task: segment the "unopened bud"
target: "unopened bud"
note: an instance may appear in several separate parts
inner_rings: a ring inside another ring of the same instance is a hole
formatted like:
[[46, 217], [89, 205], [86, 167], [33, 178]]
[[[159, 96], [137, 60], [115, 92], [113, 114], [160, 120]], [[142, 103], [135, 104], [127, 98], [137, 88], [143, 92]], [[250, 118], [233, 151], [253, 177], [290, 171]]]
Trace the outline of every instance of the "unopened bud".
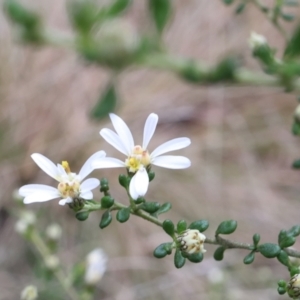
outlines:
[[295, 274], [290, 280], [287, 287], [287, 292], [290, 297], [294, 299], [300, 297], [300, 274]]
[[37, 299], [38, 295], [38, 292], [36, 287], [32, 285], [28, 285], [30, 286], [25, 287], [21, 293], [21, 298], [19, 299], [24, 300], [33, 300]]
[[57, 241], [61, 238], [62, 232], [61, 226], [55, 223], [50, 225], [46, 228], [46, 235], [50, 240]]
[[257, 48], [262, 46], [267, 45], [267, 41], [265, 37], [262, 35], [258, 34], [254, 32], [251, 32], [250, 38], [248, 39], [248, 43], [251, 49], [253, 50]]
[[180, 250], [189, 254], [198, 253], [205, 253], [206, 251], [204, 248], [204, 242], [206, 238], [204, 234], [200, 233], [198, 230], [194, 229], [188, 229], [181, 234], [177, 237], [177, 241], [179, 245]]
[[48, 255], [50, 256], [46, 257], [45, 262], [46, 267], [50, 270], [54, 270], [58, 268], [60, 262], [58, 257], [55, 255]]
[[103, 250], [98, 248], [94, 250], [87, 255], [86, 261], [86, 265], [85, 282], [88, 285], [96, 285], [101, 279], [106, 270], [107, 258], [107, 257]]
[[300, 123], [300, 103], [295, 110], [294, 114], [294, 118], [297, 123]]

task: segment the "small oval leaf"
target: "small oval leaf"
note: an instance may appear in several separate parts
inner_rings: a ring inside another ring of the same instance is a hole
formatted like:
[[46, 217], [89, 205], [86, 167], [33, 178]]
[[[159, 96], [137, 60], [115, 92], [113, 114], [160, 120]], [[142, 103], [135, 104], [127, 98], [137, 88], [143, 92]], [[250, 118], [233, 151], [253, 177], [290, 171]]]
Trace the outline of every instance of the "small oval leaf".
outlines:
[[149, 7], [151, 14], [152, 17], [155, 23], [156, 27], [159, 32], [162, 32], [170, 17], [171, 13], [171, 1], [169, 0], [149, 0]]
[[166, 233], [171, 236], [173, 236], [175, 231], [173, 222], [170, 220], [168, 219], [164, 221], [163, 224], [163, 228]]
[[183, 232], [187, 229], [187, 224], [185, 220], [180, 220], [177, 224], [177, 233], [179, 234]]
[[165, 243], [164, 243], [160, 245], [154, 250], [153, 255], [157, 258], [162, 258], [166, 256], [167, 254], [168, 256], [168, 252], [165, 246], [167, 244]]
[[260, 240], [260, 235], [256, 233], [256, 234], [253, 235], [253, 242], [255, 247], [257, 247], [258, 244]]
[[194, 263], [198, 263], [202, 261], [203, 259], [203, 253], [192, 253], [194, 254], [187, 255], [186, 258], [190, 261]]
[[117, 213], [116, 218], [120, 223], [124, 223], [125, 222], [129, 219], [130, 215], [130, 207], [126, 207], [128, 208], [121, 208]]
[[270, 243], [266, 243], [258, 246], [258, 248], [257, 248], [260, 253], [267, 258], [273, 258], [277, 256], [281, 250], [282, 249], [278, 246], [280, 245]]
[[169, 211], [172, 207], [171, 203], [167, 202], [163, 204], [162, 204], [156, 213], [157, 215], [165, 213]]
[[146, 202], [142, 204], [139, 208], [151, 214], [152, 213], [153, 213], [157, 212], [160, 207], [160, 204], [157, 202]]
[[216, 234], [230, 234], [234, 232], [236, 230], [237, 226], [237, 222], [234, 220], [229, 220], [227, 221], [223, 221], [218, 227], [216, 231]]
[[220, 261], [223, 260], [224, 256], [224, 254], [225, 250], [227, 249], [222, 246], [221, 246], [217, 248], [214, 253], [214, 258], [216, 261]]
[[176, 268], [182, 268], [184, 265], [186, 260], [182, 255], [180, 250], [178, 249], [177, 248], [174, 256], [174, 264]]
[[254, 252], [250, 252], [244, 259], [244, 261], [243, 259], [244, 264], [250, 264], [254, 261], [255, 255], [255, 253]]
[[277, 256], [278, 261], [282, 263], [284, 265], [288, 267], [289, 265], [289, 257], [287, 253], [283, 250], [281, 250], [279, 254]]
[[199, 220], [192, 222], [189, 226], [188, 228], [191, 229], [196, 229], [200, 231], [200, 232], [204, 232], [209, 226], [209, 222], [206, 220]]
[[109, 196], [105, 196], [101, 198], [101, 207], [104, 208], [110, 208], [114, 203], [114, 199], [111, 197]]
[[80, 221], [86, 221], [84, 220], [88, 219], [89, 215], [89, 211], [82, 211], [77, 213], [76, 213], [75, 217]]
[[107, 212], [106, 210], [102, 216], [99, 226], [102, 229], [106, 227], [111, 223], [112, 219], [112, 218], [111, 214], [109, 210], [107, 210]]

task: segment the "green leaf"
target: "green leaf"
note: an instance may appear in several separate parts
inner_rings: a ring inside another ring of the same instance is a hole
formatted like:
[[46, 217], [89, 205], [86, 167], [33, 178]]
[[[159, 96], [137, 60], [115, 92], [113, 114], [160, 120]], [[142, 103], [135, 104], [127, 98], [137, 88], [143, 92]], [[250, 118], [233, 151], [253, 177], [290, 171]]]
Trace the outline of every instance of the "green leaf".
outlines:
[[220, 261], [223, 260], [224, 256], [224, 254], [225, 250], [227, 249], [222, 246], [221, 246], [217, 248], [214, 253], [214, 258], [216, 261]]
[[287, 45], [284, 54], [284, 58], [286, 59], [290, 59], [299, 56], [300, 52], [300, 26], [299, 24], [294, 32], [292, 37]]
[[282, 230], [281, 230], [278, 237], [278, 243], [281, 248], [286, 248], [291, 246], [295, 243], [296, 239], [295, 238], [292, 234], [287, 232], [288, 231]]
[[300, 159], [299, 159], [295, 161], [294, 161], [292, 165], [292, 168], [296, 169], [300, 169]]
[[267, 258], [273, 258], [277, 256], [280, 253], [281, 249], [278, 244], [266, 243], [258, 246], [258, 248], [257, 248], [260, 253]]
[[257, 247], [258, 244], [260, 240], [260, 235], [256, 233], [256, 234], [253, 235], [253, 242], [255, 247]]
[[160, 204], [157, 202], [147, 202], [143, 203], [140, 207], [139, 205], [139, 208], [151, 214], [157, 212], [160, 207]]
[[179, 234], [183, 232], [187, 229], [187, 224], [185, 220], [180, 220], [177, 224], [177, 233]]
[[295, 122], [294, 122], [292, 126], [292, 133], [295, 135], [300, 135], [300, 124]]
[[129, 187], [128, 186], [128, 177], [126, 175], [122, 174], [120, 174], [119, 177], [119, 181], [120, 185], [124, 187], [125, 188]]
[[201, 262], [203, 259], [203, 253], [195, 253], [187, 255], [186, 256], [186, 257], [190, 262], [197, 263]]
[[241, 14], [244, 10], [246, 6], [246, 2], [241, 2], [237, 7], [235, 11], [237, 15], [238, 14]]
[[151, 182], [155, 177], [155, 172], [151, 171], [148, 172], [149, 182]]
[[280, 295], [282, 295], [286, 293], [286, 288], [284, 287], [285, 288], [281, 287], [278, 286], [277, 290]]
[[199, 220], [192, 222], [189, 226], [188, 228], [191, 229], [196, 229], [200, 231], [200, 232], [204, 232], [209, 226], [209, 222], [206, 220]]
[[115, 0], [113, 4], [105, 9], [105, 16], [110, 17], [115, 17], [119, 15], [121, 13], [126, 9], [132, 1], [130, 0]]
[[289, 228], [288, 233], [295, 237], [299, 235], [300, 235], [300, 225], [297, 225], [293, 226], [290, 230]]
[[163, 204], [162, 204], [156, 213], [157, 215], [165, 213], [169, 211], [172, 207], [171, 203], [167, 202]]
[[171, 13], [171, 1], [169, 0], [149, 0], [149, 6], [151, 15], [155, 23], [156, 27], [159, 32], [162, 32], [170, 17]]
[[294, 15], [281, 12], [280, 14], [282, 18], [283, 19], [288, 22], [290, 22], [294, 20], [295, 18], [295, 16]]
[[223, 2], [227, 5], [229, 5], [233, 3], [235, 1], [233, 0], [223, 0]]
[[101, 178], [100, 183], [100, 192], [102, 192], [106, 193], [109, 189], [108, 180], [105, 178]]
[[105, 118], [109, 113], [114, 111], [117, 103], [117, 96], [115, 87], [113, 83], [110, 83], [104, 92], [101, 96], [99, 100], [91, 112], [91, 117], [98, 120]]
[[170, 220], [168, 219], [164, 221], [163, 224], [163, 228], [166, 233], [171, 236], [174, 236], [174, 233], [175, 231], [173, 222]]
[[286, 281], [282, 280], [279, 280], [278, 283], [279, 288], [280, 287], [284, 287], [284, 289], [287, 285]]
[[285, 252], [287, 251], [281, 250], [279, 254], [277, 256], [278, 261], [282, 263], [284, 265], [288, 267], [289, 265], [289, 257], [287, 253]]
[[130, 215], [130, 207], [126, 207], [128, 208], [121, 208], [117, 213], [116, 218], [120, 223], [124, 223], [125, 222], [129, 219]]
[[174, 256], [174, 264], [176, 268], [182, 268], [184, 265], [186, 260], [182, 255], [180, 250], [178, 249], [177, 248]]
[[88, 219], [89, 215], [89, 211], [82, 211], [77, 213], [76, 213], [75, 217], [80, 221], [86, 221], [84, 220]]
[[227, 221], [223, 221], [218, 227], [216, 231], [216, 235], [221, 234], [230, 234], [234, 232], [236, 230], [237, 226], [237, 222], [233, 220], [229, 220]]
[[102, 216], [99, 226], [102, 229], [106, 227], [111, 223], [112, 219], [111, 213], [108, 209], [107, 212], [106, 210]]
[[165, 246], [170, 243], [164, 243], [160, 245], [154, 250], [153, 255], [157, 258], [162, 258], [166, 256], [167, 254], [168, 256], [168, 247]]
[[110, 208], [114, 203], [114, 199], [111, 197], [109, 196], [105, 196], [101, 198], [101, 207], [104, 208]]
[[244, 259], [244, 261], [243, 259], [244, 264], [250, 264], [254, 261], [255, 257], [255, 253], [254, 252], [250, 252]]

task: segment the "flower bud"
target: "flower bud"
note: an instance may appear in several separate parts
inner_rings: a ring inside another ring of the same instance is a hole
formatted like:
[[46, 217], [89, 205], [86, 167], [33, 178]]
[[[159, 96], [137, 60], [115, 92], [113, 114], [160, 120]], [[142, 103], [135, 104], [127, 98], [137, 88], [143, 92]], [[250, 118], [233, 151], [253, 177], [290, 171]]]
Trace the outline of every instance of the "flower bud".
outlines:
[[105, 271], [106, 271], [107, 257], [103, 250], [98, 248], [99, 249], [95, 249], [87, 255], [86, 262], [85, 283], [92, 286], [97, 284], [101, 279]]
[[57, 241], [61, 238], [62, 232], [62, 230], [59, 224], [53, 223], [54, 224], [50, 224], [46, 229], [46, 235], [48, 238], [49, 239], [53, 241]]
[[38, 295], [38, 292], [36, 287], [32, 285], [28, 285], [30, 286], [25, 287], [21, 293], [21, 300], [33, 300], [37, 299]]
[[55, 255], [48, 255], [50, 256], [46, 257], [45, 262], [46, 267], [50, 270], [52, 270], [52, 271], [57, 269], [60, 263], [59, 258]]
[[188, 229], [181, 234], [177, 237], [177, 241], [179, 245], [180, 250], [189, 254], [198, 253], [205, 253], [206, 251], [204, 248], [204, 242], [206, 238], [205, 235], [204, 235], [197, 230], [195, 229]]
[[248, 43], [251, 49], [254, 50], [259, 47], [267, 45], [267, 41], [265, 37], [262, 35], [258, 34], [254, 32], [251, 32], [250, 38], [248, 39]]
[[300, 123], [300, 103], [295, 110], [294, 114], [294, 118], [297, 123]]
[[300, 274], [295, 274], [290, 280], [288, 284], [287, 289], [288, 294], [291, 298], [295, 299], [299, 297], [300, 297]]

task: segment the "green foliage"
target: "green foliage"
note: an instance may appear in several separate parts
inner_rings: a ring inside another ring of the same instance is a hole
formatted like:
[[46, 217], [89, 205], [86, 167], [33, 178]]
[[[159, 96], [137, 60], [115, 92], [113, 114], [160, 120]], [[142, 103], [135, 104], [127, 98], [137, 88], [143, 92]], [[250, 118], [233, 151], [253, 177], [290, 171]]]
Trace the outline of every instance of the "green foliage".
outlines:
[[300, 235], [300, 225], [296, 225], [292, 227], [291, 227], [287, 232], [293, 236], [296, 237], [299, 235]]
[[139, 209], [141, 209], [151, 214], [156, 213], [160, 207], [160, 204], [157, 202], [147, 202], [143, 203], [140, 207], [139, 205]]
[[102, 95], [100, 97], [97, 103], [94, 107], [91, 112], [91, 117], [95, 119], [100, 120], [108, 116], [109, 113], [114, 111], [116, 107], [117, 101], [118, 100], [114, 83], [112, 81], [106, 88]]
[[182, 268], [184, 265], [186, 260], [183, 256], [180, 250], [178, 249], [177, 248], [174, 256], [174, 264], [176, 268]]
[[131, 3], [133, 1], [129, 0], [115, 0], [112, 4], [104, 9], [105, 13], [104, 14], [106, 18], [116, 17], [120, 14], [126, 10]]
[[260, 240], [260, 235], [256, 233], [256, 234], [253, 235], [253, 243], [256, 248]]
[[229, 5], [233, 3], [235, 1], [233, 0], [223, 0], [223, 2], [227, 5]]
[[100, 192], [102, 192], [106, 194], [109, 190], [109, 186], [108, 181], [106, 178], [102, 178], [100, 181]]
[[218, 227], [216, 231], [216, 235], [221, 234], [230, 234], [234, 232], [236, 230], [237, 226], [237, 222], [233, 220], [229, 220], [227, 221], [223, 221]]
[[290, 233], [284, 230], [281, 230], [278, 236], [278, 243], [281, 248], [286, 248], [292, 246], [295, 242], [296, 240], [292, 233]]
[[148, 0], [149, 2], [149, 7], [152, 18], [153, 19], [155, 24], [158, 31], [158, 32], [162, 32], [166, 25], [171, 15], [171, 1], [169, 0]]
[[245, 265], [246, 264], [250, 264], [254, 261], [255, 257], [255, 252], [253, 251], [251, 252], [245, 257], [243, 261]]
[[129, 184], [130, 180], [130, 178], [128, 181], [128, 177], [126, 175], [122, 174], [120, 174], [118, 180], [119, 178], [119, 181], [120, 185], [124, 187], [126, 190]]
[[111, 222], [112, 220], [112, 216], [110, 211], [108, 210], [104, 212], [101, 219], [99, 226], [102, 230], [103, 229], [108, 226]]
[[217, 248], [214, 253], [214, 258], [216, 261], [220, 261], [223, 260], [224, 256], [224, 251], [225, 253], [226, 248], [222, 246], [221, 246]]
[[300, 124], [298, 122], [294, 122], [292, 128], [292, 133], [295, 135], [299, 136], [300, 134]]
[[194, 263], [200, 263], [203, 259], [203, 253], [196, 253], [190, 254], [182, 252], [182, 256], [186, 258], [191, 262]]
[[287, 251], [281, 250], [279, 254], [277, 256], [278, 261], [282, 263], [284, 265], [288, 267], [290, 263], [289, 261], [289, 257], [287, 253], [285, 252]]
[[151, 182], [155, 177], [155, 172], [151, 171], [148, 172], [149, 182]]
[[162, 258], [166, 256], [166, 255], [170, 255], [172, 252], [172, 243], [164, 243], [160, 245], [154, 250], [153, 255], [157, 258]]
[[285, 59], [291, 59], [299, 56], [300, 54], [300, 25], [298, 25], [285, 49], [284, 56]]
[[277, 244], [267, 243], [266, 243], [258, 246], [257, 249], [261, 254], [267, 258], [273, 258], [277, 256], [280, 253], [281, 249]]
[[86, 221], [84, 220], [88, 219], [89, 215], [89, 211], [80, 211], [82, 212], [77, 212], [75, 216], [77, 220], [78, 219], [80, 221]]
[[244, 11], [246, 6], [246, 2], [242, 1], [242, 2], [238, 4], [238, 7], [237, 5], [235, 12], [237, 13], [235, 14], [240, 14]]
[[168, 219], [164, 221], [163, 224], [163, 228], [166, 233], [172, 237], [173, 237], [175, 232], [174, 223], [170, 220]]
[[196, 229], [200, 231], [200, 232], [204, 232], [209, 226], [209, 222], [206, 220], [199, 220], [192, 222], [189, 226], [188, 228], [191, 229]]
[[178, 220], [177, 227], [177, 233], [179, 234], [183, 232], [187, 229], [187, 224], [185, 220], [180, 220], [179, 222]]
[[296, 169], [300, 169], [300, 159], [296, 160], [295, 160], [292, 165], [292, 168]]
[[112, 197], [108, 196], [105, 196], [101, 198], [101, 208], [106, 208], [106, 209], [111, 207], [114, 203], [114, 199]]
[[168, 212], [172, 207], [171, 203], [167, 202], [163, 204], [162, 204], [158, 210], [156, 211], [156, 215], [158, 215]]
[[121, 208], [117, 213], [116, 218], [120, 223], [124, 223], [125, 222], [129, 219], [130, 215], [130, 207], [126, 207], [128, 208]]

